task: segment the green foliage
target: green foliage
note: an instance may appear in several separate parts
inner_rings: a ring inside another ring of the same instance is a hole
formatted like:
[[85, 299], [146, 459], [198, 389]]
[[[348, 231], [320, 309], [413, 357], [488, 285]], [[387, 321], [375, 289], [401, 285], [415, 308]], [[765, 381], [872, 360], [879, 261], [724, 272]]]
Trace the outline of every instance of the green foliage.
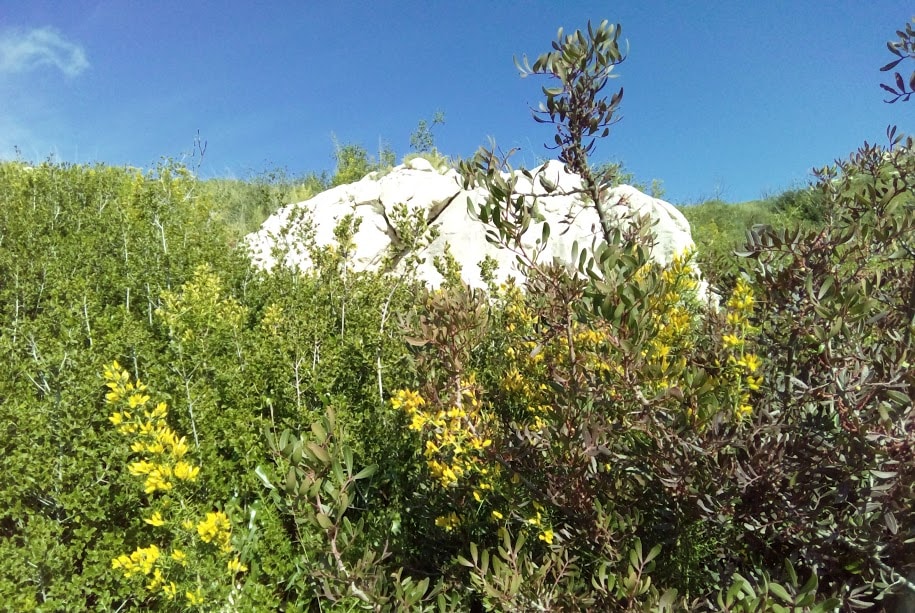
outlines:
[[[887, 147], [866, 145], [847, 160], [818, 172], [817, 190], [735, 208], [713, 203], [689, 209], [700, 246], [725, 257], [747, 225], [757, 225], [716, 274], [724, 298], [716, 309], [698, 300], [693, 253], [680, 254], [666, 267], [650, 260], [651, 224], [628, 218], [592, 245], [576, 245], [569, 267], [539, 261], [552, 233], [533, 201], [518, 197], [506, 161], [487, 151], [462, 164], [466, 185], [484, 188], [489, 197], [472, 210], [490, 242], [514, 252], [528, 279], [523, 287], [493, 283], [490, 262], [481, 263], [487, 291], [464, 286], [447, 252], [436, 264], [447, 281], [438, 290], [425, 290], [414, 279], [422, 248], [435, 236], [426, 218], [403, 205], [390, 212], [396, 236], [379, 273], [356, 272], [352, 261], [358, 218], [342, 216], [329, 246], [318, 246], [308, 223], [277, 245], [277, 261], [299, 240], [312, 269], [255, 270], [237, 243], [238, 227], [215, 185], [170, 162], [148, 172], [99, 166], [0, 163], [0, 452], [6, 464], [0, 498], [0, 602], [15, 610], [334, 610], [820, 611], [888, 606], [888, 599], [912, 589], [915, 519], [913, 335], [915, 331], [915, 142], [891, 129]], [[609, 71], [618, 29], [604, 27], [558, 40], [557, 48]], [[535, 63], [563, 80], [564, 58]], [[371, 161], [352, 149], [343, 171]], [[520, 237], [533, 227], [541, 237], [532, 244]], [[545, 92], [558, 110], [563, 92]]]
[[[754, 233], [745, 254], [754, 260], [753, 281], [767, 297], [760, 314], [762, 338], [768, 357], [765, 374], [780, 382], [768, 402], [770, 419], [788, 438], [783, 441], [764, 430], [746, 460], [753, 474], [772, 473], [772, 464], [793, 488], [785, 492], [782, 481], [766, 477], [753, 484], [761, 502], [744, 509], [751, 526], [759, 526], [758, 517], [766, 516], [767, 527], [760, 531], [775, 550], [794, 551], [822, 563], [821, 577], [836, 589], [847, 584], [849, 570], [877, 591], [888, 584], [881, 576], [883, 560], [906, 560], [911, 554], [905, 533], [911, 529], [911, 476], [904, 467], [911, 465], [911, 453], [894, 442], [911, 437], [905, 425], [912, 411], [912, 372], [908, 360], [911, 351], [915, 271], [911, 240], [915, 226], [912, 138], [897, 136], [892, 128], [888, 149], [867, 144], [846, 161], [817, 172], [829, 213], [823, 228]], [[835, 546], [824, 543], [825, 533], [842, 535]]]
[[264, 220], [286, 204], [307, 200], [328, 188], [330, 183], [324, 174], [306, 174], [300, 177], [290, 176], [284, 169], [271, 169], [243, 180], [229, 179], [208, 179], [200, 183], [200, 188], [215, 205], [214, 213], [227, 225], [234, 236], [240, 238], [258, 229]]
[[410, 460], [393, 422], [367, 418], [385, 413], [380, 397], [386, 384], [401, 384], [411, 369], [395, 327], [383, 323], [404, 308], [413, 291], [406, 279], [392, 286], [379, 276], [339, 275], [346, 266], [343, 253], [327, 251], [313, 276], [281, 271], [269, 276], [253, 271], [244, 253], [232, 248], [233, 234], [213, 211], [218, 207], [207, 188], [180, 166], [166, 165], [150, 173], [105, 167], [76, 167], [48, 163], [32, 168], [15, 163], [0, 165], [1, 235], [0, 350], [5, 368], [0, 381], [0, 414], [5, 425], [2, 446], [9, 478], [0, 491], [0, 550], [13, 563], [0, 572], [0, 600], [22, 610], [140, 608], [148, 597], [112, 568], [112, 561], [148, 548], [155, 491], [147, 494], [129, 472], [132, 442], [123, 440], [109, 423], [100, 377], [103, 366], [116, 358], [134, 378], [152, 379], [168, 407], [168, 426], [187, 435], [189, 462], [201, 468], [193, 498], [201, 513], [220, 510], [247, 523], [236, 535], [247, 568], [239, 589], [228, 593], [238, 607], [274, 609], [298, 598], [294, 580], [297, 556], [314, 554], [295, 548], [281, 509], [271, 505], [254, 470], [271, 456], [262, 433], [265, 427], [294, 428], [319, 416], [329, 398], [346, 406], [339, 419], [351, 425], [360, 455], [389, 458], [384, 471], [375, 477], [379, 488], [407, 492], [399, 472]]
[[[756, 226], [781, 226], [785, 217], [774, 214], [772, 203], [765, 201], [758, 201], [736, 204], [730, 204], [719, 201], [709, 201], [699, 204], [677, 207], [690, 223], [692, 237], [696, 245], [696, 262], [704, 277], [722, 295], [728, 294], [734, 287], [739, 269], [739, 259], [735, 255], [735, 251], [743, 247], [746, 241], [748, 231]], [[776, 199], [782, 202], [782, 195]]]
[[424, 119], [419, 120], [416, 130], [410, 135], [410, 144], [414, 152], [421, 153], [429, 153], [436, 150], [432, 129], [437, 125], [444, 125], [445, 121], [445, 116], [443, 111], [436, 111], [429, 122]]
[[[159, 402], [153, 407], [145, 385], [138, 380], [133, 382], [128, 372], [115, 361], [104, 372], [107, 388], [106, 403], [116, 409], [109, 418], [120, 434], [133, 439], [131, 450], [138, 459], [128, 465], [129, 474], [142, 478], [149, 509], [140, 516], [152, 534], [141, 537], [147, 546], [138, 545], [130, 555], [125, 553], [113, 559], [111, 565], [145, 604], [182, 601], [188, 606], [203, 605], [225, 600], [240, 605], [240, 585], [233, 585], [238, 575], [248, 570], [233, 542], [232, 521], [223, 510], [209, 512], [211, 501], [195, 499], [193, 484], [198, 481], [200, 467], [185, 459], [190, 449], [186, 437], [181, 437], [168, 425], [168, 404]], [[195, 447], [199, 450], [199, 442], [195, 436]], [[139, 517], [127, 518], [135, 523]]]
[[385, 171], [394, 165], [396, 157], [393, 151], [387, 147], [380, 147], [377, 159], [370, 156], [363, 146], [355, 144], [341, 144], [334, 138], [334, 157], [336, 164], [336, 170], [330, 182], [331, 186], [336, 186], [356, 182], [360, 180], [370, 173], [376, 171]]
[[443, 170], [454, 167], [456, 162], [443, 154], [436, 148], [432, 129], [437, 125], [444, 125], [445, 121], [444, 111], [436, 111], [428, 122], [424, 119], [420, 120], [416, 130], [411, 134], [410, 141], [412, 152], [406, 155], [403, 160], [405, 164], [414, 159], [419, 158], [427, 160], [437, 169]]
[[[153, 319], [162, 292], [188, 279], [194, 266], [205, 261], [227, 272], [248, 264], [227, 248], [229, 238], [209, 214], [211, 203], [201, 194], [196, 181], [183, 167], [167, 164], [147, 173], [131, 169], [59, 165], [49, 162], [33, 167], [11, 162], [0, 165], [0, 234], [4, 243], [0, 255], [0, 322], [0, 360], [7, 365], [0, 380], [4, 456], [8, 478], [0, 490], [0, 550], [8, 559], [21, 562], [4, 567], [0, 581], [1, 600], [23, 609], [116, 608], [131, 601], [130, 593], [111, 570], [111, 560], [124, 553], [137, 528], [138, 491], [123, 472], [128, 450], [115, 437], [100, 402], [99, 372], [115, 357], [135, 370], [160, 360], [163, 343]], [[223, 487], [233, 488], [230, 478]]]
[[621, 162], [605, 162], [595, 166], [594, 171], [595, 176], [603, 177], [613, 186], [617, 186], [623, 184], [630, 185], [654, 198], [663, 199], [665, 195], [665, 191], [663, 187], [663, 181], [656, 178], [652, 179], [650, 183], [646, 183], [636, 178], [635, 174], [627, 169]]
[[829, 212], [826, 206], [826, 200], [823, 193], [811, 187], [803, 189], [793, 189], [785, 191], [772, 199], [769, 206], [774, 213], [781, 216], [780, 221], [782, 225], [798, 224], [807, 225], [822, 225]]

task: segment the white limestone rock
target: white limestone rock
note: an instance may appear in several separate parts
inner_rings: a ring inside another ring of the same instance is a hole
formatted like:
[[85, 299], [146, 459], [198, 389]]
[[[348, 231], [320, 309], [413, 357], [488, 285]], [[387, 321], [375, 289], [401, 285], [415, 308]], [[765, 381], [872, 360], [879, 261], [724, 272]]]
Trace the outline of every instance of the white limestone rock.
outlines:
[[[423, 158], [416, 158], [382, 176], [375, 173], [353, 184], [336, 187], [301, 203], [288, 205], [269, 218], [259, 231], [246, 237], [252, 258], [260, 267], [271, 268], [276, 265], [272, 252], [284, 226], [291, 226], [287, 238], [294, 235], [300, 221], [293, 215], [297, 211], [312, 220], [315, 243], [320, 246], [334, 244], [333, 231], [340, 219], [349, 212], [362, 221], [355, 238], [354, 269], [376, 270], [397, 240], [396, 232], [387, 216], [397, 204], [405, 204], [410, 211], [424, 211], [429, 224], [438, 228], [440, 235], [418, 254], [425, 260], [417, 270], [417, 278], [436, 288], [443, 280], [433, 264], [433, 259], [444, 254], [447, 247], [461, 267], [463, 279], [471, 286], [484, 287], [478, 264], [487, 256], [497, 260], [496, 279], [501, 282], [511, 276], [523, 282], [514, 253], [491, 244], [486, 239], [485, 227], [469, 215], [467, 208], [468, 197], [477, 205], [486, 199], [483, 190], [464, 190], [456, 170], [439, 171]], [[570, 262], [574, 241], [583, 249], [601, 237], [600, 221], [595, 207], [582, 204], [580, 176], [566, 172], [561, 162], [551, 161], [532, 170], [533, 182], [520, 175], [514, 190], [520, 195], [537, 196], [537, 210], [551, 227], [550, 239], [540, 261]], [[693, 247], [688, 221], [672, 205], [647, 195], [626, 184], [606, 191], [604, 200], [618, 220], [631, 212], [647, 215], [657, 222], [653, 227], [657, 240], [651, 256], [660, 263], [667, 265], [675, 255]], [[306, 269], [312, 264], [302, 245], [289, 243], [290, 249], [284, 264]], [[522, 238], [525, 248], [532, 250], [542, 234], [542, 223], [534, 222]], [[559, 188], [548, 196], [539, 178], [540, 174]], [[395, 274], [403, 272], [401, 263], [394, 270]]]

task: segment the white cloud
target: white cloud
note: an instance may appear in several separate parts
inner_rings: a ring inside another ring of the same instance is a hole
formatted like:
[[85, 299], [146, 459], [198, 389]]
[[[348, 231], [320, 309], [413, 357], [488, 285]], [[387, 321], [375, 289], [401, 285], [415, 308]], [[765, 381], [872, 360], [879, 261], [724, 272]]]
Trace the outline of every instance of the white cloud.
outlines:
[[90, 66], [83, 47], [66, 40], [52, 28], [38, 28], [29, 30], [11, 29], [0, 32], [0, 73], [21, 73], [48, 66], [56, 67], [68, 77], [75, 77]]

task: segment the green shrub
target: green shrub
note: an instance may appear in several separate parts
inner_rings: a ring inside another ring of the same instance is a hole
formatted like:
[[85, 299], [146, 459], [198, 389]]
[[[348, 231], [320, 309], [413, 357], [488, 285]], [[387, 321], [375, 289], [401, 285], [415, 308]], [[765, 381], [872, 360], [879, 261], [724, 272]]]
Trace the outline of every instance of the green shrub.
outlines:
[[[818, 175], [822, 224], [757, 227], [721, 273], [722, 307], [710, 310], [695, 296], [694, 254], [681, 254], [666, 268], [650, 261], [651, 225], [635, 217], [591, 246], [576, 246], [573, 269], [538, 263], [551, 228], [532, 246], [519, 238], [538, 218], [535, 204], [514, 197], [505, 161], [489, 150], [460, 165], [467, 185], [484, 188], [490, 197], [474, 209], [490, 241], [515, 252], [528, 281], [475, 291], [460, 283], [447, 256], [438, 263], [450, 281], [429, 292], [415, 282], [416, 251], [434, 236], [425, 219], [401, 207], [391, 215], [402, 239], [379, 273], [355, 272], [351, 259], [358, 222], [344, 216], [331, 246], [320, 247], [303, 231], [313, 270], [255, 270], [211, 188], [170, 162], [148, 172], [97, 166], [0, 164], [0, 412], [5, 478], [0, 493], [0, 601], [17, 610], [144, 610], [151, 607], [244, 610], [789, 610], [823, 611], [885, 605], [889, 594], [910, 589], [913, 553], [913, 334], [915, 330], [915, 142], [890, 130], [888, 147], [868, 146]], [[576, 58], [608, 68], [619, 60], [607, 47], [620, 31], [605, 24], [558, 40], [575, 51], [538, 59], [530, 71], [559, 78], [563, 87], [545, 89], [560, 124], [567, 101], [580, 119], [597, 118], [597, 129], [558, 130], [566, 162], [588, 170], [589, 138], [617, 107], [598, 98], [602, 77], [576, 85], [563, 63]], [[733, 250], [732, 228], [697, 242]], [[769, 210], [744, 207], [742, 223]], [[406, 273], [390, 275], [394, 261], [405, 263]]]

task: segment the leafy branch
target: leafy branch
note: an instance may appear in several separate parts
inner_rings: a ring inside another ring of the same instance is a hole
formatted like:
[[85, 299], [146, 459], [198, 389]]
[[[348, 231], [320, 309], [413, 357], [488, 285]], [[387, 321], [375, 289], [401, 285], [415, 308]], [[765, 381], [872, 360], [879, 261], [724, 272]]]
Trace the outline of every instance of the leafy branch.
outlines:
[[[915, 30], [913, 26], [915, 19], [914, 17], [912, 23], [906, 25], [905, 30], [899, 30], [895, 33], [899, 36], [899, 40], [887, 42], [887, 49], [898, 58], [881, 67], [881, 72], [888, 72], [892, 70], [905, 59], [915, 59]], [[898, 72], [894, 72], [894, 88], [881, 82], [880, 87], [894, 97], [884, 101], [891, 104], [901, 100], [908, 102], [915, 92], [915, 71], [913, 71], [908, 80], [908, 90], [904, 77]]]
[[558, 87], [541, 87], [547, 101], [540, 103], [538, 110], [532, 110], [535, 121], [556, 125], [555, 145], [547, 148], [560, 150], [559, 158], [569, 170], [581, 176], [584, 190], [597, 207], [605, 239], [609, 242], [612, 231], [612, 221], [600, 197], [601, 188], [610, 176], [594, 176], [587, 157], [593, 152], [597, 138], [609, 136], [609, 127], [621, 118], [616, 117], [623, 95], [622, 87], [608, 99], [599, 95], [614, 75], [612, 70], [626, 59], [619, 46], [620, 25], [610, 25], [605, 19], [596, 29], [588, 22], [587, 33], [577, 30], [566, 37], [560, 27], [556, 40], [552, 43], [553, 51], [540, 55], [531, 67], [526, 57], [514, 61], [523, 78], [533, 74], [556, 78], [560, 83]]

